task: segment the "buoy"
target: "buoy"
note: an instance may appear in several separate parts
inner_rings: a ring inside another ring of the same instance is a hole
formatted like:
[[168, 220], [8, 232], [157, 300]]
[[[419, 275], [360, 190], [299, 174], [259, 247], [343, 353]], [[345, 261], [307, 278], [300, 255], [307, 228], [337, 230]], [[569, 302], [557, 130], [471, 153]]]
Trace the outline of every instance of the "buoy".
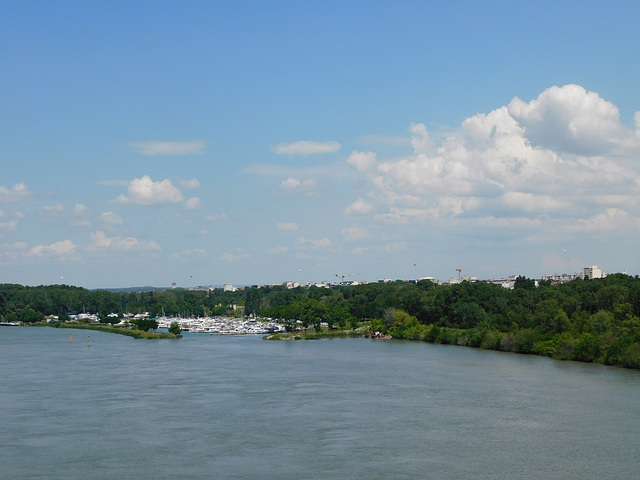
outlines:
[[70, 333], [70, 342], [72, 342], [72, 333]]

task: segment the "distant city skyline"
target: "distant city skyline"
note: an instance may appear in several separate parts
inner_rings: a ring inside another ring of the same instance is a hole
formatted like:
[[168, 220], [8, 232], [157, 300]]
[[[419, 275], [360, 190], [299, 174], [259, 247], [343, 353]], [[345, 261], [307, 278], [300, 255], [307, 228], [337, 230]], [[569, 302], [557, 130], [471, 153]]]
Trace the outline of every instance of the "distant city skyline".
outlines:
[[635, 2], [460, 2], [454, 7], [436, 2], [270, 2], [257, 8], [255, 1], [187, 2], [3, 2], [0, 11], [0, 60], [4, 68], [0, 103], [0, 282], [33, 285], [64, 283], [95, 289], [150, 285], [241, 285], [328, 281], [349, 273], [370, 281], [381, 279], [453, 278], [459, 268], [481, 279], [577, 272], [594, 263], [607, 272], [640, 273], [640, 258], [636, 253], [640, 227], [640, 65], [629, 46], [639, 44], [640, 5]]

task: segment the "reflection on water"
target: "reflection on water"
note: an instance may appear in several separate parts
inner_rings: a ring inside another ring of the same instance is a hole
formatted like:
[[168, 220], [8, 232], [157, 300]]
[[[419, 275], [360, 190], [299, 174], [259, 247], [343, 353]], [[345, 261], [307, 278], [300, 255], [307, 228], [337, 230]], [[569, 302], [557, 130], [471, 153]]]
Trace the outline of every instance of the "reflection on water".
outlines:
[[300, 342], [267, 342], [256, 336], [230, 337], [187, 335], [180, 341], [133, 340], [127, 337], [91, 331], [90, 345], [83, 331], [74, 331], [74, 342], [69, 342], [69, 331], [46, 328], [6, 328], [0, 331], [0, 342], [4, 365], [0, 393], [3, 406], [0, 458], [4, 479], [113, 479], [124, 478], [151, 479], [258, 478], [291, 479], [404, 479], [427, 478], [454, 479], [574, 479], [635, 478], [640, 464], [640, 372], [593, 365], [555, 362], [551, 359], [421, 343], [343, 339]]

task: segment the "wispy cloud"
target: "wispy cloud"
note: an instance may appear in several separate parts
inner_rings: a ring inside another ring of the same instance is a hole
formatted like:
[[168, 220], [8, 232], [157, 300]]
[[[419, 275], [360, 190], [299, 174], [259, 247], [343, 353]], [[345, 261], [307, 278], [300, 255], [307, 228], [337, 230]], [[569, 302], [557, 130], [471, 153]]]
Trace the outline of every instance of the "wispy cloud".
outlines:
[[88, 249], [93, 251], [101, 249], [125, 250], [161, 250], [160, 246], [154, 240], [148, 241], [140, 241], [133, 237], [125, 237], [125, 238], [118, 236], [108, 237], [104, 231], [97, 231], [91, 235], [92, 244]]
[[143, 155], [156, 156], [175, 156], [198, 155], [205, 153], [206, 142], [202, 140], [178, 141], [152, 140], [154, 141], [132, 142], [128, 144], [133, 152]]
[[294, 222], [280, 222], [276, 225], [277, 230], [284, 231], [294, 231], [298, 229], [298, 224]]
[[301, 180], [297, 178], [290, 177], [281, 182], [281, 187], [282, 191], [286, 194], [293, 195], [300, 195], [313, 196], [316, 192], [317, 182], [312, 179]]
[[331, 241], [325, 237], [318, 239], [308, 239], [303, 236], [301, 236], [296, 239], [296, 247], [302, 249], [311, 249], [326, 248], [332, 245]]
[[183, 260], [191, 258], [205, 258], [209, 256], [208, 252], [204, 249], [194, 248], [175, 254], [174, 257], [180, 260]]
[[290, 143], [281, 143], [271, 147], [272, 151], [277, 154], [282, 154], [292, 156], [305, 156], [317, 154], [322, 154], [335, 152], [339, 150], [341, 146], [338, 142], [332, 141], [321, 142], [311, 141], [297, 141]]
[[221, 255], [220, 259], [224, 261], [233, 263], [236, 262], [244, 260], [250, 258], [251, 256], [250, 254], [239, 251], [237, 252], [226, 252]]
[[100, 216], [101, 222], [107, 226], [110, 227], [123, 225], [124, 223], [123, 219], [112, 211], [103, 212]]
[[200, 199], [197, 197], [192, 197], [185, 201], [184, 206], [185, 209], [190, 210], [194, 210], [199, 209], [202, 207]]

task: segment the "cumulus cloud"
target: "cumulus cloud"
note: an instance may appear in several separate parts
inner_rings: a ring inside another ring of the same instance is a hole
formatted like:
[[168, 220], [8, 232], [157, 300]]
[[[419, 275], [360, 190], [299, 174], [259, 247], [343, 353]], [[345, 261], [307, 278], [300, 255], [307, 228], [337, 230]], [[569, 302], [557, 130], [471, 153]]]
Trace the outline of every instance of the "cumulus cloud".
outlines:
[[606, 226], [622, 220], [621, 211], [625, 211], [633, 218], [639, 218], [640, 175], [639, 166], [634, 160], [640, 151], [640, 115], [636, 115], [635, 131], [620, 125], [618, 109], [595, 93], [576, 85], [548, 88], [528, 104], [517, 97], [505, 106], [467, 118], [458, 129], [436, 143], [422, 123], [409, 126], [414, 153], [400, 158], [378, 159], [372, 151], [365, 154], [354, 152], [346, 162], [370, 182], [370, 198], [376, 198], [376, 206], [360, 198], [344, 209], [347, 214], [374, 213], [376, 218], [397, 223], [424, 222], [446, 218], [465, 220], [485, 218], [487, 225], [500, 223], [501, 217], [514, 225], [549, 224], [552, 218], [585, 230], [594, 225]]
[[372, 204], [360, 198], [352, 203], [345, 209], [345, 213], [350, 214], [366, 214], [371, 212], [374, 208]]
[[153, 140], [154, 141], [136, 142], [129, 143], [131, 150], [135, 153], [152, 156], [164, 155], [173, 156], [198, 155], [204, 153], [206, 144], [203, 140], [175, 141]]
[[5, 203], [15, 202], [20, 201], [29, 197], [33, 195], [33, 193], [29, 191], [24, 183], [17, 183], [10, 189], [0, 185], [0, 202]]
[[411, 141], [411, 145], [415, 152], [416, 153], [427, 153], [429, 145], [429, 137], [426, 126], [421, 123], [419, 124], [412, 124], [410, 127], [410, 131], [412, 134]]
[[339, 150], [341, 146], [340, 144], [334, 141], [319, 142], [311, 141], [298, 141], [290, 143], [281, 143], [270, 148], [275, 154], [282, 154], [292, 156], [296, 155], [301, 156], [306, 156], [316, 154], [322, 154], [334, 152]]
[[169, 179], [154, 182], [149, 176], [146, 175], [141, 178], [137, 178], [130, 181], [127, 188], [128, 194], [119, 196], [114, 202], [116, 203], [125, 204], [129, 203], [143, 205], [153, 205], [177, 203], [182, 202], [184, 198], [182, 192], [176, 187], [172, 183]]
[[580, 154], [595, 155], [610, 152], [619, 142], [624, 133], [620, 123], [618, 107], [601, 98], [597, 93], [588, 91], [581, 86], [572, 84], [561, 87], [555, 86], [544, 91], [535, 99], [527, 103], [516, 97], [508, 105], [509, 114], [524, 128], [526, 136], [533, 146], [552, 149], [561, 152]]
[[39, 257], [52, 256], [66, 257], [67, 258], [72, 257], [76, 252], [76, 247], [72, 241], [67, 239], [67, 240], [55, 242], [49, 245], [41, 245], [33, 247], [26, 252], [25, 256]]
[[353, 165], [357, 170], [362, 171], [367, 171], [371, 169], [375, 166], [376, 162], [376, 153], [372, 152], [361, 152], [353, 151], [351, 155], [347, 159], [347, 163]]

